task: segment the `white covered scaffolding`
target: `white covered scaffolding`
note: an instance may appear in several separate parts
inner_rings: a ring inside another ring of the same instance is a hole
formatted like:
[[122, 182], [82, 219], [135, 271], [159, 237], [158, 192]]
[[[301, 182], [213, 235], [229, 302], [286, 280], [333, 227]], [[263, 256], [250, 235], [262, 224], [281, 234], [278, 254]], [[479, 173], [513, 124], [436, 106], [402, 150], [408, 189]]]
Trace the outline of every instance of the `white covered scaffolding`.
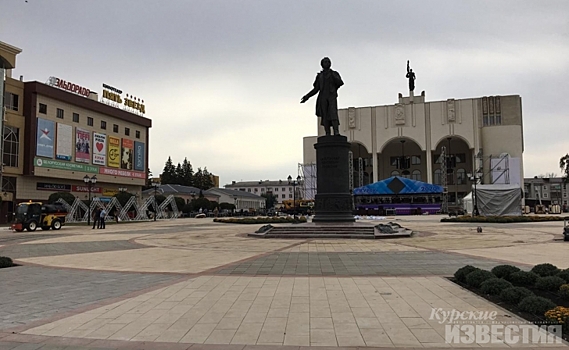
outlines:
[[312, 163], [303, 164], [299, 163], [298, 166], [298, 174], [300, 175], [302, 184], [301, 189], [300, 198], [311, 200], [315, 199], [315, 196], [317, 192], [317, 172], [316, 163], [314, 162]]

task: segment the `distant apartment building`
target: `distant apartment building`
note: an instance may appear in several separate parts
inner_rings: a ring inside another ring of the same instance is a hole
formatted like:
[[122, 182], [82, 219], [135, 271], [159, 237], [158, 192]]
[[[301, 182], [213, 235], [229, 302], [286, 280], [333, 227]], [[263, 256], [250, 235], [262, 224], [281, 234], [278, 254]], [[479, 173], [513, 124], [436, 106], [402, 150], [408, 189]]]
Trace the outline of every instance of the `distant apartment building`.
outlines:
[[234, 181], [230, 184], [224, 186], [225, 188], [235, 190], [252, 193], [261, 196], [261, 195], [270, 193], [274, 195], [277, 200], [277, 204], [281, 205], [284, 200], [294, 200], [294, 192], [296, 189], [296, 199], [302, 198], [301, 188], [302, 184], [293, 185], [288, 183], [288, 180], [270, 180], [248, 181], [244, 181], [238, 182]]
[[562, 177], [550, 178], [533, 177], [535, 178], [524, 178], [524, 196], [526, 205], [533, 206], [540, 203], [547, 206], [550, 205], [560, 205], [563, 211], [569, 211], [569, 183], [565, 183]]

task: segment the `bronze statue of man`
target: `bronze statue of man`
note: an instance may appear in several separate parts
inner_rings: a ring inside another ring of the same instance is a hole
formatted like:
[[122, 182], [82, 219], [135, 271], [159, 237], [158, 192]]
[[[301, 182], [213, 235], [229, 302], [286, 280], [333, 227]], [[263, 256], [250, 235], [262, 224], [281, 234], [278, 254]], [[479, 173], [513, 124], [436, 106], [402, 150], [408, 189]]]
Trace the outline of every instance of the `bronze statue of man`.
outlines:
[[312, 90], [302, 97], [301, 103], [305, 103], [308, 99], [318, 93], [316, 105], [316, 115], [321, 118], [321, 124], [325, 129], [326, 135], [330, 135], [331, 131], [330, 128], [332, 128], [335, 135], [339, 135], [339, 121], [337, 107], [337, 90], [344, 84], [338, 72], [331, 69], [331, 61], [328, 57], [324, 57], [321, 61], [322, 71], [318, 73], [314, 82]]
[[406, 78], [410, 79], [409, 80], [409, 89], [410, 91], [414, 91], [415, 86], [414, 82], [416, 78], [415, 74], [412, 69], [411, 70], [409, 63], [409, 59], [407, 62], [407, 71]]

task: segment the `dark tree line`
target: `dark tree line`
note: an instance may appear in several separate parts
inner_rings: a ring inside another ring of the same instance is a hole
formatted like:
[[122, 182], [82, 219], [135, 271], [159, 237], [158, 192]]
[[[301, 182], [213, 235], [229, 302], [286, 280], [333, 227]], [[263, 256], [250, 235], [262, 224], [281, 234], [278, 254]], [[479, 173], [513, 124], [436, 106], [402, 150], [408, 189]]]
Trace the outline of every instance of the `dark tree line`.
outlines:
[[170, 156], [165, 164], [165, 166], [161, 175], [161, 184], [175, 184], [187, 186], [191, 186], [205, 190], [214, 187], [212, 175], [207, 169], [207, 167], [201, 168], [194, 172], [193, 167], [186, 157], [181, 164], [179, 163], [175, 167]]

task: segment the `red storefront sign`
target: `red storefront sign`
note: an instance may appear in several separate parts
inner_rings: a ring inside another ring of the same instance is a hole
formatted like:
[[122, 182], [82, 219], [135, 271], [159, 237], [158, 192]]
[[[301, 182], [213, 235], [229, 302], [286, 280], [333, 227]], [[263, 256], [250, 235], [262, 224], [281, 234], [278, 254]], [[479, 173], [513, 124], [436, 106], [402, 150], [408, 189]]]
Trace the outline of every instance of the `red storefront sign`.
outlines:
[[144, 172], [130, 171], [132, 170], [116, 169], [112, 168], [100, 167], [99, 169], [99, 173], [104, 175], [108, 175], [126, 177], [141, 179], [146, 179], [146, 173]]
[[[72, 191], [75, 192], [89, 192], [89, 186], [85, 185], [86, 186], [79, 186], [73, 185], [72, 187]], [[91, 187], [91, 193], [102, 193], [102, 188], [98, 187]]]

